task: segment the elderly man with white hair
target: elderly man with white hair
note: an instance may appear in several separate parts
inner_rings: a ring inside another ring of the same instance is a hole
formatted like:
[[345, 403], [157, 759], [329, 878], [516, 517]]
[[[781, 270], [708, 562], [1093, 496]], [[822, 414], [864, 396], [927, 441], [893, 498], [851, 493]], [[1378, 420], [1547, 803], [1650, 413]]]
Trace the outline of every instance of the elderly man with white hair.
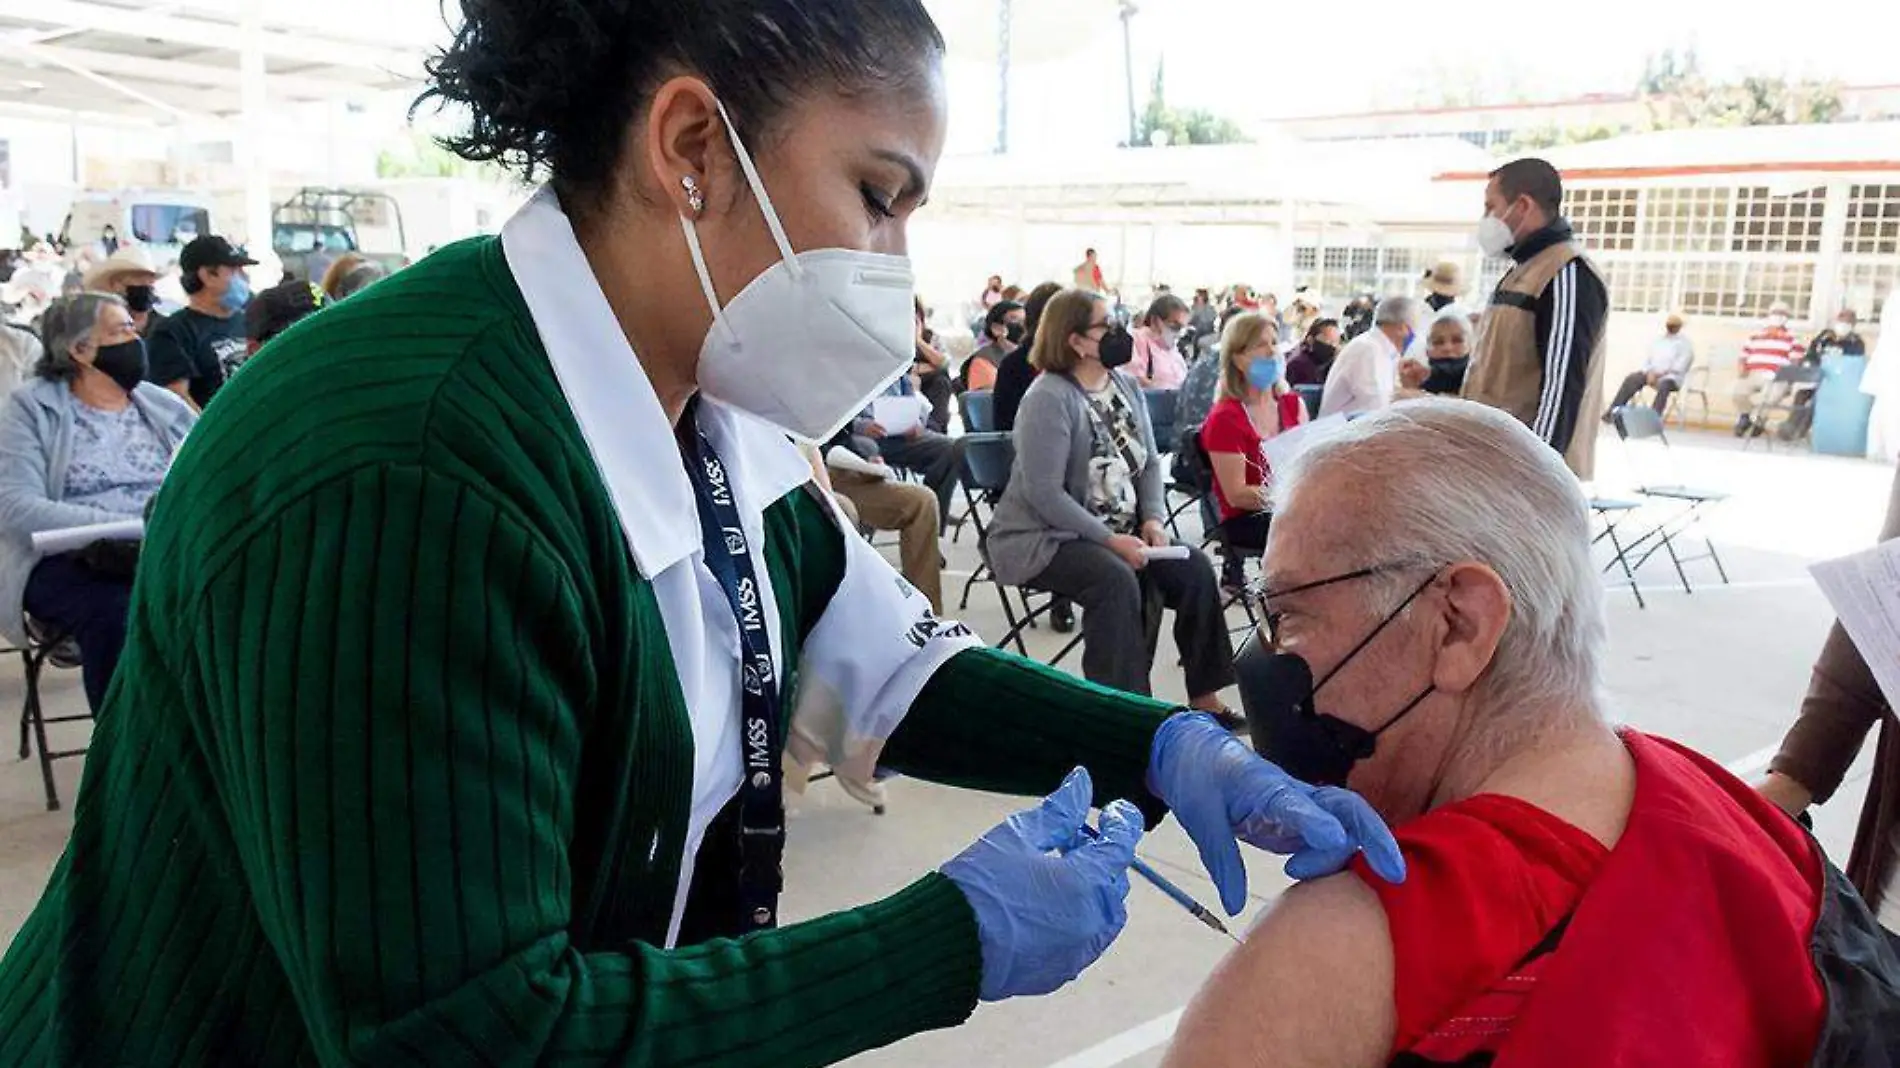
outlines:
[[1587, 503], [1561, 457], [1510, 415], [1468, 401], [1434, 399], [1396, 404], [1314, 444], [1279, 470], [1262, 605], [1267, 622], [1236, 664], [1258, 747], [1295, 776], [1359, 791], [1393, 826], [1410, 867], [1404, 884], [1384, 885], [1354, 870], [1288, 891], [1209, 981], [1182, 1020], [1171, 1066], [1545, 1065], [1758, 1065], [1890, 1063], [1873, 1044], [1895, 1041], [1895, 956], [1858, 898], [1798, 825], [1716, 765], [1674, 744], [1613, 723], [1598, 681], [1605, 640], [1601, 578], [1591, 562]]
[[1414, 343], [1419, 304], [1409, 297], [1391, 297], [1380, 302], [1374, 310], [1374, 327], [1351, 341], [1340, 351], [1326, 380], [1319, 415], [1323, 417], [1336, 414], [1355, 415], [1380, 410], [1393, 404], [1398, 386], [1398, 366], [1400, 358]]

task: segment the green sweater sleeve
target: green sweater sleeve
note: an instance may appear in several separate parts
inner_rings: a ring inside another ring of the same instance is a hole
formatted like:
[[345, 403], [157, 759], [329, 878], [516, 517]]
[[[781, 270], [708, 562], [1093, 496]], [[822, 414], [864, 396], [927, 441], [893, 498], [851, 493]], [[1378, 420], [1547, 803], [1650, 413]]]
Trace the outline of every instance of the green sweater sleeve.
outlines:
[[208, 580], [191, 619], [198, 733], [246, 885], [322, 1064], [823, 1065], [922, 1030], [960, 1023], [975, 1007], [981, 960], [972, 912], [959, 890], [936, 874], [874, 905], [755, 936], [669, 951], [637, 943], [584, 953], [570, 941], [570, 841], [583, 793], [577, 780], [595, 679], [576, 580], [530, 528], [482, 488], [416, 467], [381, 465], [338, 478], [259, 520]]
[[1154, 734], [1175, 708], [1159, 702], [1103, 688], [1047, 666], [989, 647], [960, 652], [935, 673], [886, 747], [883, 762], [900, 771], [952, 785], [1030, 796], [1049, 793], [1077, 764], [1088, 768], [1095, 783], [1097, 805], [1124, 798], [1140, 806], [1151, 828], [1166, 813], [1166, 806], [1148, 791], [1145, 780]]

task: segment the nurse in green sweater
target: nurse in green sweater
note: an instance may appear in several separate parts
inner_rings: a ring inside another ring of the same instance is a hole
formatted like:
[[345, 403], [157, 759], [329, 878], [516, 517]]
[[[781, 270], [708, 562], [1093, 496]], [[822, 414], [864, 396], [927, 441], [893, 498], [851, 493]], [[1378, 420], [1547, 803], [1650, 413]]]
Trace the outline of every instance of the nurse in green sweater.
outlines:
[[[1202, 716], [1109, 692], [989, 649], [944, 620], [835, 518], [785, 434], [822, 439], [907, 366], [913, 346], [905, 223], [925, 200], [944, 135], [942, 39], [916, 0], [463, 0], [464, 25], [433, 66], [434, 94], [471, 118], [457, 151], [552, 177], [498, 238], [465, 241], [288, 331], [220, 395], [184, 446], [150, 523], [123, 659], [98, 721], [68, 848], [41, 903], [0, 964], [0, 1065], [819, 1065], [968, 1017], [978, 1001], [1047, 992], [1077, 976], [1119, 933], [1136, 838], [1170, 811], [1197, 844], [1230, 914], [1246, 892], [1237, 840], [1289, 853], [1296, 878], [1337, 870], [1361, 847], [1390, 879], [1403, 871], [1387, 831], [1355, 796], [1296, 783]], [[780, 753], [787, 750], [861, 775], [879, 765], [945, 783], [1049, 797], [886, 901], [780, 926]]]

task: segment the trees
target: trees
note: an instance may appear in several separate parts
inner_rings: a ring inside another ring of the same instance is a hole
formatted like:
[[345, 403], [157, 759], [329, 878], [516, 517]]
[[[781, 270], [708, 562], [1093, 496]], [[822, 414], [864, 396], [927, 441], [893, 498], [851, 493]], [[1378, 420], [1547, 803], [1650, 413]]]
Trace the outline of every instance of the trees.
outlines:
[[1650, 129], [1670, 129], [1690, 127], [1810, 124], [1834, 122], [1843, 111], [1838, 84], [1751, 75], [1732, 82], [1714, 84], [1704, 76], [1694, 49], [1678, 54], [1672, 48], [1648, 57], [1637, 91], [1647, 109]]
[[1136, 147], [1243, 143], [1250, 139], [1234, 121], [1204, 109], [1174, 109], [1165, 101], [1165, 61], [1157, 63], [1147, 104], [1138, 118], [1136, 129]]

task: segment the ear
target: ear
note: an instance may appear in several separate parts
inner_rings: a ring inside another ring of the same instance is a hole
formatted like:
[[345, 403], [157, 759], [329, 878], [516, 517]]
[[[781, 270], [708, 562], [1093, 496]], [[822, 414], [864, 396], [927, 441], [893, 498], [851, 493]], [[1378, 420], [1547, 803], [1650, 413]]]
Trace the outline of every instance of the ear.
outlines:
[[1502, 579], [1490, 567], [1472, 562], [1452, 566], [1439, 581], [1446, 593], [1443, 610], [1445, 628], [1439, 644], [1433, 682], [1440, 691], [1450, 693], [1468, 692], [1490, 667], [1512, 612], [1512, 596]]
[[716, 97], [705, 83], [696, 77], [678, 76], [665, 82], [653, 96], [643, 134], [644, 156], [658, 184], [658, 194], [684, 217], [695, 218], [683, 179], [690, 176], [709, 200], [714, 192], [736, 193], [737, 160], [725, 147], [729, 144], [724, 121], [720, 116]]

